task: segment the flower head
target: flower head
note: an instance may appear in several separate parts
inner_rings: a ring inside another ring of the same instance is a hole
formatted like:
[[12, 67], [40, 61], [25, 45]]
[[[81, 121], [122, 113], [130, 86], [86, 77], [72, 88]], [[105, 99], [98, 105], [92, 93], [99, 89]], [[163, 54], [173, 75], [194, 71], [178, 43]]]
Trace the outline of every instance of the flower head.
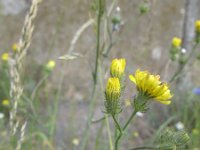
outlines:
[[10, 101], [6, 99], [5, 98], [2, 102], [2, 105], [5, 106], [9, 106], [10, 105]]
[[160, 76], [158, 75], [151, 75], [149, 72], [145, 71], [141, 71], [138, 69], [135, 73], [134, 77], [132, 74], [131, 76], [130, 74], [129, 79], [136, 84], [137, 89], [141, 95], [145, 96], [147, 99], [151, 99], [152, 98], [164, 104], [169, 104], [171, 103], [170, 98], [172, 98], [172, 94], [171, 94], [168, 86], [167, 83], [164, 83], [159, 80], [160, 78]]
[[176, 37], [175, 36], [172, 40], [172, 46], [176, 48], [179, 48], [181, 46], [182, 40], [180, 38]]
[[120, 109], [119, 106], [119, 101], [121, 89], [120, 87], [120, 83], [118, 78], [109, 78], [106, 86], [105, 97], [106, 98], [105, 105], [107, 113], [114, 114], [118, 113]]
[[126, 64], [126, 60], [124, 59], [113, 59], [110, 67], [110, 71], [111, 77], [116, 77], [120, 79], [124, 74]]
[[46, 68], [50, 70], [52, 70], [55, 66], [56, 65], [55, 61], [51, 60], [50, 59], [46, 65]]
[[1, 57], [3, 61], [8, 61], [9, 57], [9, 54], [7, 53], [3, 53]]
[[196, 32], [200, 32], [200, 20], [197, 20], [195, 23], [195, 28]]

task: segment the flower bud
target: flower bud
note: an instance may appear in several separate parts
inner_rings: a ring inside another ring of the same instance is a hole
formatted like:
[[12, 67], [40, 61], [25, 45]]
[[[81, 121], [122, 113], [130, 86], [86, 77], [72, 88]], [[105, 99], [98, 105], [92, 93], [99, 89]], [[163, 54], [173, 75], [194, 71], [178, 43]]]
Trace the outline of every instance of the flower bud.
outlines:
[[181, 146], [190, 142], [190, 138], [188, 134], [186, 132], [182, 131], [178, 132], [174, 135], [174, 137], [177, 147], [179, 145], [181, 145]]
[[195, 28], [196, 32], [200, 32], [200, 20], [197, 20], [195, 23]]
[[8, 61], [9, 57], [9, 54], [7, 53], [3, 53], [1, 57], [3, 61]]
[[12, 46], [12, 48], [13, 52], [17, 52], [19, 48], [19, 44], [18, 43], [14, 43]]
[[180, 38], [176, 37], [175, 36], [172, 40], [172, 46], [176, 48], [180, 48], [182, 42]]
[[46, 65], [46, 68], [49, 70], [53, 70], [53, 68], [54, 68], [56, 64], [55, 61], [51, 60], [50, 59]]
[[117, 113], [120, 113], [118, 112], [122, 109], [120, 109], [119, 100], [121, 91], [119, 79], [117, 78], [109, 78], [106, 86], [105, 96], [106, 100], [105, 102], [106, 112], [111, 114], [113, 115]]
[[170, 52], [170, 56], [172, 61], [174, 61], [179, 57], [179, 53], [181, 48], [181, 44], [182, 42], [180, 38], [176, 37], [175, 36], [172, 40], [172, 44]]
[[200, 20], [197, 20], [195, 23], [195, 33], [196, 31], [195, 39], [196, 43], [199, 43], [200, 41]]
[[5, 98], [2, 102], [2, 105], [7, 107], [8, 106], [10, 105], [10, 101], [6, 99]]
[[115, 77], [121, 79], [121, 78], [124, 74], [126, 64], [126, 60], [124, 59], [114, 59], [111, 64], [110, 69], [110, 71], [111, 77]]

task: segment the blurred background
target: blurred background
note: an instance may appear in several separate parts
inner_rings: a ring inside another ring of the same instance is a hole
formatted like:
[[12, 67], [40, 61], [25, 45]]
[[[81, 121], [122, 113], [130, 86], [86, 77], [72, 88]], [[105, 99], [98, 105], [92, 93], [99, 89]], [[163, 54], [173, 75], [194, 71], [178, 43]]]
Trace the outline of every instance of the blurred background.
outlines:
[[[33, 133], [37, 131], [45, 133], [46, 137], [51, 137], [53, 142], [51, 144], [54, 149], [71, 149], [75, 147], [78, 149], [87, 123], [87, 116], [89, 109], [89, 98], [91, 94], [93, 81], [92, 76], [92, 72], [95, 66], [95, 55], [96, 37], [94, 27], [90, 26], [83, 32], [74, 47], [73, 52], [78, 53], [82, 56], [72, 60], [62, 60], [57, 58], [68, 53], [71, 42], [77, 31], [81, 26], [95, 15], [92, 9], [92, 1], [88, 0], [44, 0], [39, 6], [37, 16], [34, 22], [35, 29], [33, 35], [32, 41], [23, 65], [24, 69], [22, 81], [24, 86], [24, 91], [28, 96], [40, 80], [45, 76], [44, 69], [45, 64], [50, 60], [56, 61], [56, 67], [42, 84], [35, 97], [34, 110], [40, 117], [36, 119], [32, 116], [33, 110], [27, 103], [28, 113], [28, 128], [27, 134]], [[114, 6], [111, 17], [120, 16], [120, 23], [117, 27], [113, 25], [111, 21], [109, 26], [112, 31], [112, 35], [115, 42], [108, 55], [103, 62], [104, 70], [103, 83], [104, 87], [109, 74], [109, 67], [113, 58], [126, 58], [127, 61], [126, 76], [127, 87], [125, 93], [123, 104], [123, 116], [130, 115], [131, 107], [126, 105], [126, 101], [132, 97], [135, 89], [128, 79], [128, 75], [134, 73], [136, 69], [147, 70], [155, 74], [160, 74], [162, 81], [168, 81], [177, 68], [178, 64], [170, 60], [170, 54], [171, 42], [173, 37], [178, 37], [182, 38], [184, 48], [188, 54], [192, 48], [193, 41], [195, 34], [194, 21], [200, 19], [200, 0], [148, 0], [118, 0]], [[122, 142], [122, 149], [126, 150], [127, 147], [139, 146], [145, 143], [148, 143], [158, 128], [171, 118], [167, 125], [176, 128], [177, 123], [181, 124], [189, 133], [195, 142], [193, 148], [199, 149], [200, 145], [200, 121], [194, 116], [200, 113], [200, 97], [192, 93], [192, 89], [200, 87], [200, 82], [199, 77], [200, 71], [199, 66], [200, 62], [196, 57], [200, 52], [198, 46], [198, 49], [187, 67], [185, 68], [184, 75], [179, 81], [170, 85], [175, 96], [172, 100], [172, 105], [166, 107], [159, 104], [152, 104], [149, 112], [136, 117], [129, 133]], [[18, 42], [21, 32], [25, 17], [31, 5], [31, 0], [0, 0], [0, 54], [7, 52], [12, 51], [12, 45]], [[94, 149], [96, 136], [101, 125], [100, 123], [91, 124], [87, 149]], [[103, 116], [104, 104], [104, 99], [102, 94], [98, 94], [93, 119], [98, 119]], [[100, 140], [102, 144], [99, 149], [108, 149], [106, 128], [103, 128]], [[34, 149], [42, 149], [41, 144], [45, 147], [43, 142], [35, 138], [28, 143], [35, 144]], [[9, 91], [0, 94], [0, 99], [9, 99]], [[144, 4], [148, 8], [148, 12], [141, 14], [141, 8]], [[1, 88], [8, 84], [2, 81]], [[198, 134], [193, 134], [193, 129], [198, 130]], [[107, 7], [109, 8], [112, 3], [108, 0]], [[55, 126], [51, 126], [52, 121], [55, 121]], [[0, 80], [9, 79], [8, 76]], [[39, 120], [39, 123], [33, 120]]]

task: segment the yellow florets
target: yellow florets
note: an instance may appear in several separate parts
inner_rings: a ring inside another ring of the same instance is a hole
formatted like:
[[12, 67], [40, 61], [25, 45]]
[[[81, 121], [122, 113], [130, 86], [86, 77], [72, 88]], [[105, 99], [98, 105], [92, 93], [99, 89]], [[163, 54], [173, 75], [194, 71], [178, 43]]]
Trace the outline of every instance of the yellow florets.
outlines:
[[52, 70], [55, 66], [56, 65], [55, 61], [51, 60], [47, 62], [49, 63], [46, 64], [47, 69]]
[[110, 71], [111, 77], [116, 77], [120, 79], [124, 74], [126, 63], [125, 59], [113, 59], [110, 67]]
[[161, 78], [157, 75], [151, 75], [149, 72], [145, 71], [141, 71], [138, 69], [133, 77], [133, 75], [131, 75], [129, 76], [130, 80], [136, 84], [137, 89], [141, 95], [143, 95], [149, 99], [153, 98], [154, 99], [164, 104], [169, 104], [171, 103], [170, 98], [172, 98], [172, 94], [171, 94], [168, 86], [167, 83], [162, 83], [159, 79]]
[[2, 102], [2, 105], [5, 106], [9, 106], [10, 105], [10, 101], [6, 99], [5, 98]]
[[119, 79], [117, 78], [109, 78], [106, 86], [105, 97], [106, 99], [105, 104], [106, 112], [111, 114], [113, 115], [117, 114], [121, 110], [119, 102], [120, 95], [121, 91]]
[[120, 95], [120, 83], [118, 78], [109, 78], [107, 83], [106, 90], [106, 99], [109, 100], [118, 100]]
[[200, 20], [197, 20], [195, 23], [195, 30], [198, 32], [200, 32]]
[[9, 54], [7, 53], [3, 53], [1, 57], [3, 61], [8, 61], [9, 57]]
[[172, 46], [176, 48], [179, 48], [181, 46], [182, 40], [180, 38], [176, 37], [175, 36], [172, 40]]

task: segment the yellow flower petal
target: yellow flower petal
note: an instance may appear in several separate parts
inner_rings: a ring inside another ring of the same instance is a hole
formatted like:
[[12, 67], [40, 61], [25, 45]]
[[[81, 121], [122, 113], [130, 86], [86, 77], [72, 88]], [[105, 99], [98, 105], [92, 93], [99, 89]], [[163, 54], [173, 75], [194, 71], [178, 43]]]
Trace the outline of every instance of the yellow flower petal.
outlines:
[[129, 79], [136, 84], [136, 81], [134, 76], [133, 75], [129, 75]]
[[170, 93], [169, 87], [167, 83], [162, 83], [160, 80], [160, 76], [158, 75], [152, 75], [147, 71], [141, 71], [138, 69], [137, 69], [134, 76], [133, 75], [129, 75], [129, 79], [136, 84], [137, 88], [137, 90], [142, 94], [140, 95], [145, 95], [146, 97], [150, 99], [153, 98], [158, 101], [164, 104], [169, 104], [172, 102], [168, 99], [170, 99], [174, 96]]

